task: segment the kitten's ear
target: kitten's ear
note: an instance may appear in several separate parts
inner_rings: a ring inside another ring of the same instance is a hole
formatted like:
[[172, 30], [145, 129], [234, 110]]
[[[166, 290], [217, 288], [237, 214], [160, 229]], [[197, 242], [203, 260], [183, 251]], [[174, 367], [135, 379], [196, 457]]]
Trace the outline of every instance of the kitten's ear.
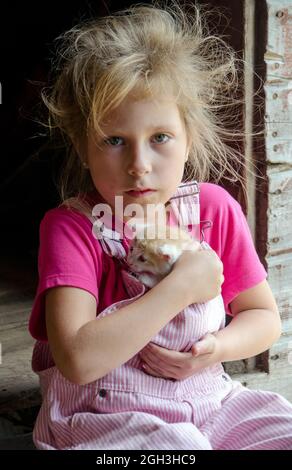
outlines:
[[169, 262], [171, 259], [172, 258], [171, 255], [167, 254], [159, 253], [159, 257], [165, 261]]
[[163, 246], [158, 249], [158, 253], [160, 258], [161, 259], [165, 261], [170, 261], [172, 258], [171, 253], [170, 255], [168, 248], [164, 246]]
[[166, 244], [158, 248], [158, 253], [161, 254], [161, 258], [173, 264], [178, 258], [180, 256], [181, 252], [177, 246], [171, 245]]

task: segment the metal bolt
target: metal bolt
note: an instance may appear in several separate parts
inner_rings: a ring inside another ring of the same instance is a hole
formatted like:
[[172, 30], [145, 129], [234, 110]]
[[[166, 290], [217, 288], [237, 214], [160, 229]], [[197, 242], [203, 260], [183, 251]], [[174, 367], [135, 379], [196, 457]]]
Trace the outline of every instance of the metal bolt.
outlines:
[[278, 94], [276, 93], [273, 94], [273, 99], [277, 99], [278, 98]]
[[275, 69], [277, 69], [281, 66], [280, 65], [279, 63], [275, 63]]
[[274, 360], [278, 360], [279, 359], [279, 355], [277, 354], [274, 355], [270, 357], [272, 358], [269, 359]]
[[275, 130], [272, 134], [273, 137], [277, 137], [278, 136], [278, 132], [276, 131]]
[[274, 145], [273, 149], [276, 153], [279, 149], [279, 146], [278, 145]]
[[279, 10], [276, 14], [276, 17], [281, 18], [284, 16], [284, 12], [280, 10], [280, 12]]

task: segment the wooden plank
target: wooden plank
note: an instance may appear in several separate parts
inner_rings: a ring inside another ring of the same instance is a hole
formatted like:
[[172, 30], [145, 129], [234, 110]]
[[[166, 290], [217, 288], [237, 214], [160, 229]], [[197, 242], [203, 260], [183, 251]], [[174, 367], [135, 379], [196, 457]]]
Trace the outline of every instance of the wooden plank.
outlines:
[[39, 405], [41, 400], [38, 379], [37, 375], [31, 370], [31, 359], [34, 340], [30, 335], [28, 331], [28, 321], [31, 310], [36, 287], [36, 273], [34, 267], [26, 260], [7, 254], [7, 256], [1, 256], [0, 267], [0, 343], [1, 347], [0, 380], [0, 412], [3, 413], [14, 411], [18, 409]]
[[34, 341], [29, 334], [27, 330], [27, 321], [22, 325], [18, 324], [13, 327], [0, 329], [0, 339], [2, 347], [2, 362], [0, 366], [0, 412], [4, 412], [14, 410], [20, 407], [32, 406], [40, 403], [40, 396], [38, 378], [31, 368], [31, 358]]
[[0, 329], [7, 329], [18, 324], [27, 325], [31, 310], [31, 301], [27, 301], [23, 302], [18, 302], [7, 307], [3, 307], [3, 311], [0, 312]]
[[245, 111], [245, 117], [244, 121], [246, 137], [245, 142], [245, 161], [247, 169], [246, 174], [246, 188], [248, 195], [248, 201], [247, 220], [253, 240], [254, 242], [256, 238], [256, 175], [254, 174], [253, 161], [253, 139], [252, 134], [254, 122], [253, 121], [254, 93], [254, 69], [255, 47], [255, 25], [254, 21], [255, 11], [255, 4], [254, 0], [246, 0], [244, 4], [244, 14], [245, 22], [244, 26], [245, 34], [245, 45], [244, 54], [245, 58], [244, 77]]
[[291, 324], [292, 300], [291, 292], [292, 280], [292, 253], [284, 253], [277, 256], [267, 258], [268, 264], [269, 281], [272, 290], [276, 298], [282, 319], [284, 331], [291, 332], [287, 326]]
[[247, 373], [239, 373], [232, 376], [233, 380], [238, 380], [244, 385], [251, 389], [273, 391], [282, 395], [292, 403], [292, 375], [290, 371], [292, 366], [292, 336], [282, 336], [280, 340], [270, 349], [270, 372], [268, 373], [255, 371]]
[[291, 225], [292, 213], [292, 103], [292, 0], [266, 0], [267, 7], [268, 29], [266, 51], [264, 57], [266, 68], [265, 92], [266, 100], [265, 120], [266, 132], [265, 146], [268, 184], [267, 189], [268, 201], [266, 235], [267, 247], [265, 259], [268, 271], [268, 280], [276, 299], [282, 319], [282, 327], [283, 333], [279, 341], [270, 348], [269, 374], [257, 374], [250, 376], [247, 380], [247, 384], [252, 387], [276, 391], [292, 401], [292, 382], [291, 365], [289, 361], [290, 348], [292, 344], [292, 229]]
[[292, 226], [291, 222], [292, 218], [292, 169], [286, 169], [281, 164], [281, 168], [277, 167], [273, 167], [268, 170], [269, 188], [268, 201], [269, 199], [268, 220], [268, 236], [267, 257], [277, 255], [283, 253], [289, 253], [291, 250], [292, 230]]
[[292, 298], [291, 294], [292, 278], [292, 248], [291, 244], [292, 236], [292, 228], [291, 224], [292, 216], [292, 169], [282, 169], [280, 172], [278, 166], [268, 171], [269, 183], [269, 200], [268, 223], [268, 244], [267, 259], [269, 278], [269, 282], [275, 295], [282, 319], [284, 332], [292, 334], [292, 318], [291, 314], [292, 310]]
[[269, 34], [267, 48], [265, 55], [265, 61], [267, 69], [267, 79], [265, 84], [266, 102], [266, 107], [267, 137], [266, 141], [267, 153], [267, 161], [271, 163], [292, 163], [292, 54], [292, 5], [291, 1], [275, 0], [267, 0], [268, 12], [268, 28]]

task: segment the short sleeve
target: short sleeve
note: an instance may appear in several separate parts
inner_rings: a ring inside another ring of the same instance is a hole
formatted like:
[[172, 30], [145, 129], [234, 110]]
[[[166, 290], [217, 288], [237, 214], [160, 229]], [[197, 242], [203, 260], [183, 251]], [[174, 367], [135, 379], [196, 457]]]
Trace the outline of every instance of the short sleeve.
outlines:
[[88, 291], [95, 297], [98, 304], [98, 287], [101, 275], [101, 253], [99, 257], [96, 241], [91, 232], [91, 227], [85, 216], [69, 209], [60, 207], [47, 212], [41, 222], [40, 227], [40, 240], [38, 256], [38, 266], [39, 280], [36, 295], [34, 301], [29, 323], [29, 331], [34, 338], [45, 341], [47, 340], [45, 321], [45, 292], [49, 289], [58, 286], [68, 286], [80, 288]]
[[267, 277], [267, 273], [257, 254], [247, 221], [239, 203], [222, 187], [209, 183], [203, 183], [200, 187], [201, 220], [212, 220], [212, 227], [205, 232], [205, 238], [207, 242], [217, 253], [223, 263], [225, 280], [222, 286], [222, 294], [227, 314], [232, 315], [229, 305], [239, 294], [263, 281]]

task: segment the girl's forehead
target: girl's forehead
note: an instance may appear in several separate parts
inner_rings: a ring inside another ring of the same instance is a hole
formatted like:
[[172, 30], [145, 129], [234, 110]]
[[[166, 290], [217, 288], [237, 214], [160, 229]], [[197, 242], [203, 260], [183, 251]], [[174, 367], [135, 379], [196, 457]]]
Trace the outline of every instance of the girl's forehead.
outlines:
[[115, 126], [121, 127], [124, 125], [134, 117], [138, 119], [140, 122], [149, 123], [152, 127], [164, 125], [177, 125], [177, 122], [180, 118], [180, 111], [173, 97], [167, 96], [168, 97], [150, 98], [143, 98], [139, 99], [131, 97], [127, 97], [121, 104], [107, 113], [102, 122], [104, 127]]

